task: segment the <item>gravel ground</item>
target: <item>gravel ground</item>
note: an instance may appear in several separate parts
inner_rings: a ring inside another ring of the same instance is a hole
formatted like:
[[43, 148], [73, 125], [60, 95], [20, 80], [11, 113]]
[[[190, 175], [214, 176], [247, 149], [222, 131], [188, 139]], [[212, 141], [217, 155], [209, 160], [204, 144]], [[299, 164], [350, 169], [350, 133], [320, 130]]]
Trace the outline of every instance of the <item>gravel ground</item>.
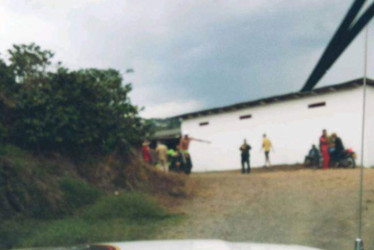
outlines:
[[[187, 219], [175, 227], [164, 228], [157, 238], [170, 239], [219, 239], [231, 241], [246, 241], [268, 243], [297, 244], [316, 247], [323, 249], [352, 249], [357, 234], [359, 169], [338, 169], [324, 170], [304, 169], [286, 166], [282, 168], [254, 170], [250, 175], [243, 175], [238, 172], [225, 172], [192, 174], [190, 178], [194, 185], [194, 194], [192, 198], [177, 202], [171, 209], [186, 214]], [[374, 177], [374, 170], [369, 169], [365, 171], [365, 179], [363, 225], [363, 236], [366, 249], [374, 249]]]

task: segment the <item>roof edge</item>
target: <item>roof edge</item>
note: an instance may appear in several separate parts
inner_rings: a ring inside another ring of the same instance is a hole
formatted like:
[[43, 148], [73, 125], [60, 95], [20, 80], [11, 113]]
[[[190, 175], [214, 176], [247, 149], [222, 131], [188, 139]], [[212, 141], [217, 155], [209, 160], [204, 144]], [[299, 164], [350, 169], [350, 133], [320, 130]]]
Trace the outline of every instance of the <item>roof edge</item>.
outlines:
[[[184, 119], [193, 118], [200, 116], [204, 116], [214, 114], [238, 110], [250, 107], [258, 106], [266, 104], [274, 103], [280, 101], [284, 101], [293, 99], [303, 97], [321, 94], [358, 87], [363, 86], [363, 82], [364, 78], [358, 78], [345, 82], [326, 86], [314, 89], [315, 90], [304, 92], [299, 91], [297, 92], [292, 92], [287, 94], [277, 95], [269, 97], [258, 99], [251, 101], [237, 103], [225, 106], [218, 107], [191, 112], [171, 117], [169, 118], [180, 118]], [[374, 87], [374, 80], [367, 77], [367, 85]]]

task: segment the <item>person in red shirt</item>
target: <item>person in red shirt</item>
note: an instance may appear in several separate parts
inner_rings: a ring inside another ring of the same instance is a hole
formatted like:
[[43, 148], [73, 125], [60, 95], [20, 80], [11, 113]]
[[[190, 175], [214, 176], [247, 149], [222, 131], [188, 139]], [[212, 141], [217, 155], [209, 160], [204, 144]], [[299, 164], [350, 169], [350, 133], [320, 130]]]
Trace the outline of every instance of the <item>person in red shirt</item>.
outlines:
[[329, 160], [330, 162], [329, 155], [329, 148], [330, 142], [327, 133], [328, 132], [324, 129], [320, 138], [320, 150], [322, 155], [323, 161], [323, 169], [328, 169], [329, 167]]
[[149, 163], [151, 162], [151, 158], [150, 147], [149, 148], [150, 142], [146, 140], [146, 141], [143, 142], [142, 149], [143, 158], [145, 162]]

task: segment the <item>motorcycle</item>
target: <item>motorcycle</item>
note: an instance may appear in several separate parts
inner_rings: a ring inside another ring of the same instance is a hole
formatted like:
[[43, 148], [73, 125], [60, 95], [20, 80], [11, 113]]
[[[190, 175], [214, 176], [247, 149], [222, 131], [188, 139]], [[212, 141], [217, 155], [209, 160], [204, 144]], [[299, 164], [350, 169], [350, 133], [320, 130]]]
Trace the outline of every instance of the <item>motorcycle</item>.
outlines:
[[306, 168], [322, 168], [323, 164], [323, 159], [319, 151], [318, 151], [316, 155], [313, 156], [315, 157], [309, 156], [310, 155], [305, 156], [304, 165]]
[[[347, 168], [356, 168], [356, 158], [357, 156], [355, 152], [350, 148], [346, 150], [337, 158], [339, 159], [334, 159], [330, 154], [330, 167]], [[322, 168], [323, 164], [323, 158], [322, 156], [319, 152], [317, 156], [313, 158], [308, 156], [305, 157], [304, 166], [307, 168], [313, 167]]]
[[337, 158], [337, 166], [340, 168], [356, 168], [356, 164], [355, 160], [357, 156], [355, 152], [350, 148], [350, 149], [345, 150], [340, 156], [338, 160]]

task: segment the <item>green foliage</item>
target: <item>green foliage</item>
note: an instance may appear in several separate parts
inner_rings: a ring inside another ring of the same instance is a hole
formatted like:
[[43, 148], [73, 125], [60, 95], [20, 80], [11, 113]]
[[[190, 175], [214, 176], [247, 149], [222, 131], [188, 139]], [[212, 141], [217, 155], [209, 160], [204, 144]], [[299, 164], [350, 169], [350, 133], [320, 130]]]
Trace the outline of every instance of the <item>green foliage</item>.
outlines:
[[37, 45], [33, 43], [27, 45], [23, 44], [19, 45], [13, 45], [13, 48], [8, 51], [10, 55], [10, 67], [14, 73], [17, 77], [18, 82], [27, 84], [31, 84], [31, 81], [36, 80], [34, 81], [40, 80], [45, 72], [47, 67], [51, 64], [51, 60], [54, 55], [51, 51], [47, 50], [43, 50]]
[[71, 71], [58, 65], [55, 73], [49, 70], [52, 63], [53, 53], [48, 50], [43, 50], [35, 44], [28, 45], [14, 45], [10, 51], [9, 66], [0, 60], [0, 138], [16, 144], [22, 147], [39, 151], [54, 151], [83, 154], [88, 152], [103, 153], [108, 153], [118, 149], [125, 150], [138, 143], [142, 140], [149, 125], [139, 117], [137, 107], [132, 105], [128, 96], [131, 89], [131, 84], [124, 84], [120, 73], [113, 69], [88, 69]]
[[[0, 248], [11, 247], [27, 247], [50, 246], [65, 246], [97, 242], [120, 241], [146, 239], [154, 238], [157, 234], [161, 227], [173, 224], [180, 220], [179, 216], [169, 214], [148, 196], [137, 193], [127, 193], [119, 196], [114, 196], [104, 197], [94, 204], [87, 207], [78, 214], [73, 216], [61, 219], [44, 221], [29, 219], [24, 220], [20, 219], [15, 219], [3, 222], [0, 226], [0, 234], [7, 237], [0, 237]], [[139, 212], [135, 211], [135, 207]]]
[[91, 207], [84, 212], [83, 218], [91, 220], [103, 219], [107, 219], [122, 218], [132, 220], [138, 222], [143, 219], [161, 219], [167, 216], [167, 212], [159, 206], [157, 202], [144, 195], [140, 193], [126, 193], [119, 196], [114, 196], [106, 197], [98, 201], [95, 206]]
[[1, 144], [0, 147], [0, 156], [3, 155], [13, 159], [19, 159], [23, 161], [24, 161], [27, 156], [27, 155], [24, 150], [23, 150], [16, 146], [9, 144]]
[[63, 204], [65, 207], [65, 213], [68, 212], [72, 213], [78, 208], [87, 205], [92, 204], [103, 194], [100, 190], [92, 186], [86, 182], [82, 180], [69, 177], [65, 175], [60, 181], [59, 186], [63, 193], [63, 197], [64, 201]]
[[[1, 206], [0, 215], [0, 219], [12, 216], [19, 212], [25, 211], [26, 197], [27, 191], [26, 186], [24, 182], [20, 177], [19, 167], [4, 159], [0, 158], [0, 208]], [[6, 152], [4, 148], [1, 149], [3, 155]]]
[[[39, 166], [38, 162], [32, 159], [32, 157], [22, 150], [14, 146], [8, 145], [0, 145], [0, 204], [1, 208], [0, 213], [0, 218], [8, 218], [16, 215], [21, 214], [36, 218], [52, 218], [61, 213], [61, 207], [57, 205], [53, 196], [58, 196], [56, 192], [56, 187], [50, 184], [49, 178], [43, 183], [39, 180], [44, 180], [47, 176], [50, 177], [45, 170], [46, 168]], [[46, 182], [50, 186], [46, 190]]]
[[8, 129], [10, 126], [10, 120], [12, 119], [11, 110], [15, 105], [12, 95], [15, 90], [14, 77], [10, 68], [5, 63], [5, 62], [0, 59], [0, 142], [4, 141], [8, 136]]
[[102, 192], [85, 181], [77, 177], [68, 177], [67, 175], [62, 178], [58, 176], [61, 167], [55, 161], [39, 159], [31, 154], [14, 146], [5, 144], [0, 146], [0, 218], [7, 218], [21, 214], [33, 218], [47, 219], [50, 218], [60, 218], [67, 214], [71, 214], [78, 208], [95, 202], [100, 196]]

